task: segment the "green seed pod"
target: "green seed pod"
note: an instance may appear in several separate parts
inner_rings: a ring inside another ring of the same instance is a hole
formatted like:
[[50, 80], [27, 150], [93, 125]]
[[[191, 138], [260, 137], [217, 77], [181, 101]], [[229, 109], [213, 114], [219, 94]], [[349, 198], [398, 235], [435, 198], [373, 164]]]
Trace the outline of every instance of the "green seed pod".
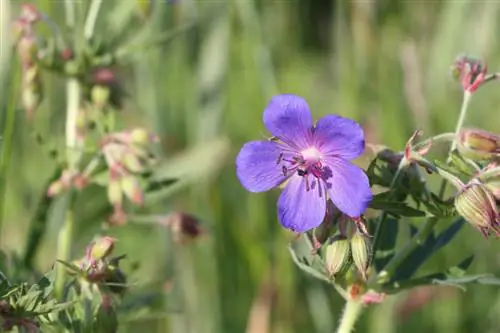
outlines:
[[498, 222], [499, 216], [494, 196], [484, 185], [478, 182], [471, 182], [464, 187], [455, 197], [455, 207], [458, 213], [468, 222], [475, 227], [484, 232], [492, 229], [496, 230], [498, 227]]
[[331, 278], [335, 278], [343, 276], [350, 266], [351, 265], [350, 258], [351, 253], [349, 241], [343, 236], [338, 235], [334, 237], [329, 245], [327, 245], [325, 252], [325, 263], [328, 274]]
[[457, 140], [457, 149], [462, 156], [475, 160], [488, 160], [500, 155], [500, 136], [493, 133], [477, 129], [463, 129], [458, 133]]
[[369, 256], [370, 252], [370, 248], [367, 237], [362, 235], [359, 231], [356, 231], [352, 237], [350, 242], [351, 246], [352, 257], [355, 265], [358, 270], [362, 275], [365, 280], [368, 267]]

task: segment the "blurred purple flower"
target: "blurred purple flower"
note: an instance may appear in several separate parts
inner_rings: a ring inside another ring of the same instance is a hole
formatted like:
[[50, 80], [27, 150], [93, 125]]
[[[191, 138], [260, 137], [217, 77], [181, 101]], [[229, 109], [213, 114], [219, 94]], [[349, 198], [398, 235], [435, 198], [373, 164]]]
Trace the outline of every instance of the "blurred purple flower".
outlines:
[[336, 115], [328, 115], [322, 118], [314, 125], [308, 104], [303, 98], [293, 95], [279, 95], [272, 98], [263, 115], [263, 122], [274, 137], [267, 141], [251, 141], [243, 146], [236, 159], [236, 171], [241, 184], [250, 192], [263, 192], [279, 186], [287, 181], [278, 201], [278, 217], [281, 224], [286, 228], [296, 232], [304, 232], [320, 225], [325, 217], [327, 198], [331, 199], [340, 211], [351, 217], [359, 217], [368, 206], [372, 198], [368, 179], [364, 171], [349, 161], [357, 157], [363, 152], [365, 144], [363, 130], [355, 121]]

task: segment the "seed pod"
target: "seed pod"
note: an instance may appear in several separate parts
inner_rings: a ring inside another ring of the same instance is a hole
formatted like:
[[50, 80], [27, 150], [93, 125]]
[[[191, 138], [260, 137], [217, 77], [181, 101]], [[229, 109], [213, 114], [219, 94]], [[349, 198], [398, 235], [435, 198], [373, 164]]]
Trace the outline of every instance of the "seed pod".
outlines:
[[475, 160], [487, 160], [500, 155], [500, 136], [487, 131], [476, 129], [463, 129], [458, 133], [457, 142], [457, 147], [460, 154], [465, 157]]
[[350, 258], [351, 253], [349, 241], [344, 236], [336, 235], [332, 240], [330, 244], [326, 246], [325, 261], [326, 269], [328, 273], [331, 278], [336, 278], [345, 274], [345, 273], [351, 265]]
[[465, 186], [455, 197], [455, 207], [457, 211], [465, 220], [478, 229], [487, 236], [490, 230], [497, 232], [499, 229], [499, 216], [495, 200], [493, 194], [482, 184], [476, 181], [473, 181]]
[[351, 250], [354, 263], [356, 267], [366, 281], [366, 276], [368, 265], [369, 256], [370, 250], [368, 240], [358, 229], [354, 234], [351, 239]]

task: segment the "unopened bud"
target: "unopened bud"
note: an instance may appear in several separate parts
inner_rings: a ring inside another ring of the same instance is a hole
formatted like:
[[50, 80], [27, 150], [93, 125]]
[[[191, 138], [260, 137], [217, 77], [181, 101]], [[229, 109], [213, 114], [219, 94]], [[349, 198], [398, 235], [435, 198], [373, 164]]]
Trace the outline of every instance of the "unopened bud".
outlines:
[[141, 128], [138, 128], [131, 130], [130, 135], [131, 143], [135, 144], [142, 145], [146, 144], [151, 141], [151, 136], [149, 132], [145, 129]]
[[122, 201], [122, 191], [120, 181], [121, 180], [117, 179], [111, 178], [108, 184], [107, 191], [108, 198], [109, 202], [113, 205], [120, 205], [121, 207]]
[[455, 207], [457, 211], [465, 220], [478, 229], [486, 236], [488, 235], [490, 230], [497, 232], [499, 229], [499, 216], [495, 200], [492, 193], [490, 193], [484, 185], [478, 182], [471, 182], [465, 186], [462, 190], [458, 192], [455, 198]]
[[95, 260], [99, 260], [104, 258], [108, 256], [112, 253], [114, 249], [115, 239], [111, 237], [102, 237], [94, 242], [91, 246], [90, 255], [91, 258]]
[[458, 133], [457, 142], [457, 148], [462, 156], [475, 160], [487, 160], [497, 156], [500, 154], [500, 136], [487, 131], [476, 129], [463, 129]]
[[132, 175], [127, 175], [122, 177], [120, 182], [121, 184], [121, 188], [126, 197], [133, 203], [138, 205], [142, 205], [144, 198], [142, 189], [140, 185], [137, 177]]
[[358, 270], [361, 274], [364, 279], [366, 279], [366, 274], [368, 266], [369, 254], [370, 252], [368, 240], [366, 236], [362, 235], [362, 234], [359, 230], [354, 233], [351, 239], [351, 247], [352, 257], [355, 265]]
[[350, 243], [348, 239], [342, 236], [335, 236], [331, 243], [326, 247], [325, 257], [325, 261], [326, 269], [330, 277], [333, 278], [344, 275], [347, 270], [351, 264], [351, 260], [350, 256], [351, 254]]
[[52, 197], [57, 195], [61, 193], [66, 190], [66, 188], [61, 180], [58, 179], [51, 184], [50, 185], [47, 191], [47, 195], [48, 197]]
[[126, 151], [123, 156], [123, 158], [122, 162], [127, 169], [131, 172], [135, 173], [139, 173], [144, 172], [145, 169], [138, 156], [133, 153], [133, 151]]
[[35, 23], [42, 19], [42, 15], [38, 9], [32, 4], [23, 4], [21, 7], [21, 12], [20, 17], [24, 19], [31, 24]]
[[100, 109], [104, 107], [108, 104], [110, 97], [110, 88], [106, 86], [98, 85], [94, 85], [91, 90], [91, 98], [92, 102], [96, 107]]

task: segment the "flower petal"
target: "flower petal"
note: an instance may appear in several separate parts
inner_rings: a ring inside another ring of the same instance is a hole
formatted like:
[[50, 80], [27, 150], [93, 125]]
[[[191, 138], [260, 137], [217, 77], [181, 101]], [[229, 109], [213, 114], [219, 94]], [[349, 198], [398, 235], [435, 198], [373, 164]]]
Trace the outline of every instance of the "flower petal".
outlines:
[[307, 149], [312, 142], [312, 135], [313, 123], [311, 114], [307, 102], [301, 97], [289, 94], [284, 94], [273, 97], [264, 111], [263, 118], [263, 122], [270, 133], [297, 150]]
[[240, 151], [236, 159], [236, 173], [241, 183], [248, 191], [255, 192], [261, 192], [269, 190], [281, 184], [286, 178], [277, 162], [280, 156], [280, 151], [279, 147], [276, 143], [268, 141], [252, 141], [245, 144]]
[[327, 164], [326, 171], [332, 171], [325, 180], [328, 193], [330, 198], [340, 211], [351, 217], [357, 217], [361, 216], [369, 205], [372, 199], [372, 194], [369, 183], [368, 177], [362, 169], [346, 160], [339, 158], [330, 158], [326, 160]]
[[290, 178], [287, 185], [280, 195], [278, 202], [278, 217], [281, 224], [286, 228], [296, 232], [305, 232], [320, 225], [323, 221], [326, 211], [326, 194], [324, 188], [319, 189], [318, 186], [323, 186], [314, 177], [308, 177], [310, 187], [307, 191], [306, 178], [300, 176], [296, 174]]
[[351, 160], [361, 155], [365, 147], [364, 132], [358, 123], [353, 120], [336, 115], [328, 115], [318, 120], [318, 121], [314, 130], [314, 139], [315, 145], [324, 155], [337, 156], [341, 157], [347, 160]]

